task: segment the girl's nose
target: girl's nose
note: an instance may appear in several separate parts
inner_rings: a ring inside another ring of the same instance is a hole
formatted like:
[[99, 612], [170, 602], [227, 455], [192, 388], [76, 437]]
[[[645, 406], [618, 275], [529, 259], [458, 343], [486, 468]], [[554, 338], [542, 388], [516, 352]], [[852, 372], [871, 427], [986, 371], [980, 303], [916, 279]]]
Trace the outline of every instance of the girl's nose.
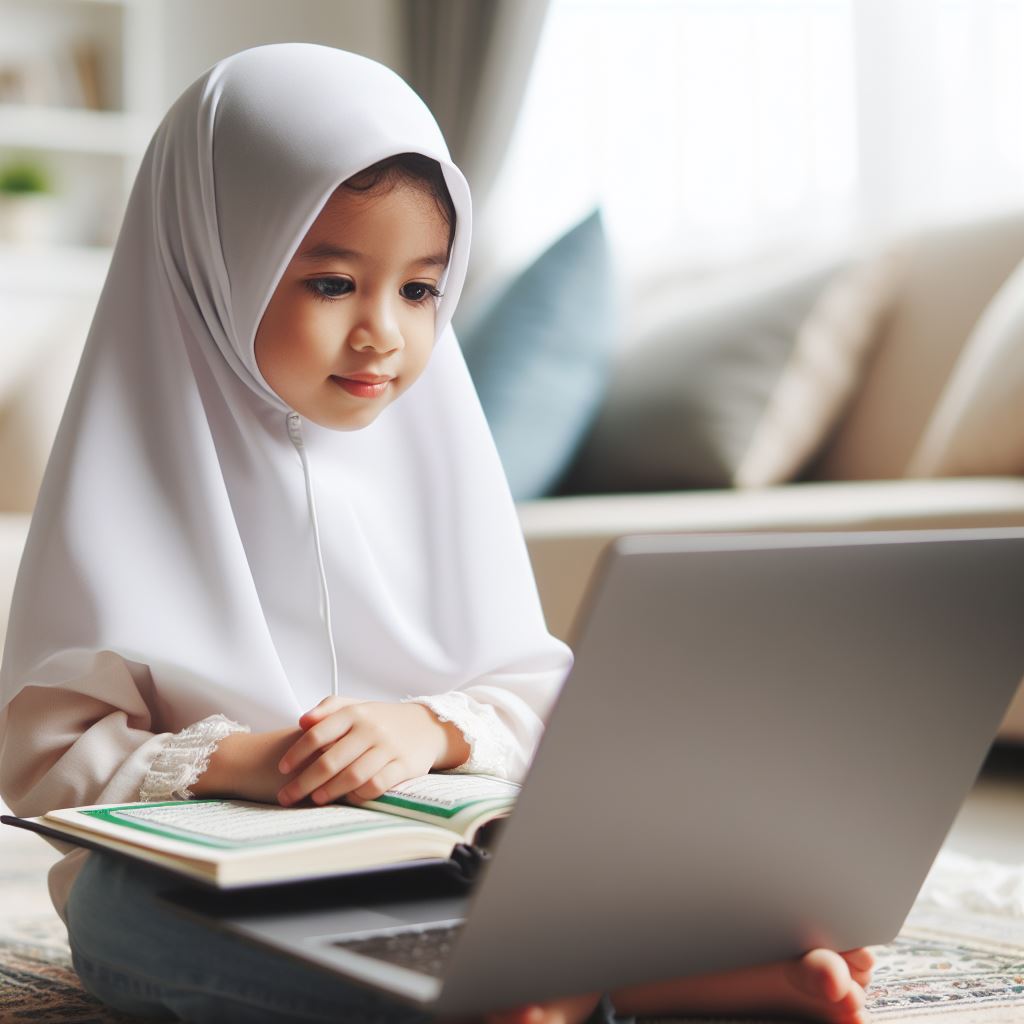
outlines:
[[372, 349], [381, 352], [388, 352], [401, 348], [404, 343], [399, 324], [395, 312], [387, 300], [373, 302], [367, 302], [363, 307], [360, 315], [349, 334], [349, 345], [357, 350]]

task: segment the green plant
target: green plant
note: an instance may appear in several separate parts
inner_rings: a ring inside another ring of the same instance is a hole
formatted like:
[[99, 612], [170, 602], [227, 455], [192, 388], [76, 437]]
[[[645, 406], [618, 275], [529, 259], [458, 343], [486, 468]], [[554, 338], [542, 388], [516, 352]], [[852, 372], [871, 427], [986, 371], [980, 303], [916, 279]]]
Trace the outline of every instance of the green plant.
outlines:
[[45, 169], [39, 164], [26, 160], [22, 160], [9, 163], [0, 168], [0, 193], [12, 195], [50, 192], [51, 188], [49, 177]]

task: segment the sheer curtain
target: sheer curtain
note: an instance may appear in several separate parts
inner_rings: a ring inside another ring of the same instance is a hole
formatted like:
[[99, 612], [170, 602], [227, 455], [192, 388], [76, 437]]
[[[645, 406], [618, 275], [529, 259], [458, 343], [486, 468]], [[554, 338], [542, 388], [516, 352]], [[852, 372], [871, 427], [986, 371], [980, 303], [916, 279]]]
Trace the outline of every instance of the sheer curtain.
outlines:
[[472, 190], [475, 204], [484, 204], [503, 159], [517, 118], [547, 10], [549, 0], [430, 0], [405, 0], [400, 9], [406, 47], [407, 79], [434, 112], [453, 157], [465, 174]]
[[480, 218], [477, 257], [508, 270], [525, 261], [595, 203], [601, 202], [618, 257], [637, 274], [697, 274], [932, 221], [1024, 204], [1024, 0], [551, 0], [521, 116], [502, 169]]
[[865, 226], [886, 229], [939, 219], [952, 219], [1024, 205], [1024, 0], [856, 0], [854, 7], [858, 121], [860, 217]]
[[[517, 122], [550, 0], [403, 0], [396, 9], [405, 48], [404, 76], [431, 108], [445, 136], [453, 158], [467, 176], [473, 195], [475, 224], [479, 225], [479, 210], [485, 208], [508, 151], [510, 138]], [[462, 323], [492, 271], [484, 260], [477, 256], [475, 244], [456, 323]], [[474, 239], [481, 238], [479, 227], [474, 229]]]

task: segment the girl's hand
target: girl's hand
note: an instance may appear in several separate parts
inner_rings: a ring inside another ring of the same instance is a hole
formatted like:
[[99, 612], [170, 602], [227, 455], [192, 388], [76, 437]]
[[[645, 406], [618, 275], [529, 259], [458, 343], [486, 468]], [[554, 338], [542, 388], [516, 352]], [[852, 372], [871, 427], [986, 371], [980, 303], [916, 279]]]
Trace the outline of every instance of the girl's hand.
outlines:
[[441, 723], [430, 709], [421, 704], [362, 701], [330, 696], [300, 718], [299, 726], [306, 731], [281, 758], [277, 768], [283, 773], [308, 765], [277, 792], [277, 799], [284, 807], [310, 796], [319, 805], [344, 797], [371, 800], [401, 782], [426, 774], [434, 767], [453, 767], [466, 761], [471, 751], [459, 731], [449, 723]]
[[211, 756], [207, 769], [190, 788], [196, 797], [212, 797], [237, 798], [274, 804], [283, 781], [277, 766], [281, 758], [303, 735], [303, 731], [295, 726], [269, 732], [255, 733], [234, 733], [221, 740]]

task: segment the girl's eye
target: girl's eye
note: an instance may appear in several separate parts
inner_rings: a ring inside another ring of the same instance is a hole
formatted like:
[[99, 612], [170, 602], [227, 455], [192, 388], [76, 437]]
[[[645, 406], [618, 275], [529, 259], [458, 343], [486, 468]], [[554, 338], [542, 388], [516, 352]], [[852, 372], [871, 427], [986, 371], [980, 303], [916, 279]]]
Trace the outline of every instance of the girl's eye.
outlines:
[[415, 302], [423, 302], [430, 296], [437, 298], [441, 297], [441, 293], [436, 287], [424, 282], [410, 282], [402, 287], [401, 292], [404, 297]]
[[352, 290], [352, 282], [347, 279], [331, 277], [325, 277], [307, 280], [305, 284], [314, 297], [323, 301], [328, 301], [338, 298]]
[[[329, 277], [322, 277], [307, 280], [303, 283], [315, 298], [322, 301], [330, 301], [354, 291], [354, 283], [347, 278]], [[410, 282], [401, 287], [401, 294], [407, 299], [415, 303], [424, 303], [428, 297], [440, 298], [442, 294], [436, 287], [424, 282]]]

